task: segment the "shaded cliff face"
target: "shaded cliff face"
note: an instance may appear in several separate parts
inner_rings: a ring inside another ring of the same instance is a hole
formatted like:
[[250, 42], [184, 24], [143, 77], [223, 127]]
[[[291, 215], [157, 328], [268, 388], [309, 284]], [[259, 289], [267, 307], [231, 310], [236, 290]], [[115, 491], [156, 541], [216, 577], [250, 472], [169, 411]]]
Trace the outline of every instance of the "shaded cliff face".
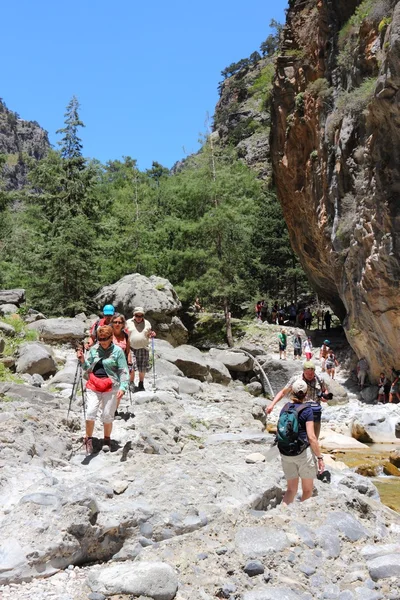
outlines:
[[6, 155], [7, 159], [3, 169], [3, 175], [7, 190], [14, 190], [22, 188], [26, 183], [26, 178], [29, 167], [28, 165], [29, 157], [38, 160], [44, 157], [50, 147], [47, 132], [42, 129], [38, 123], [20, 119], [17, 114], [9, 110], [0, 99], [0, 154]]
[[376, 377], [382, 368], [400, 367], [400, 313], [399, 290], [400, 262], [399, 238], [400, 226], [400, 3], [388, 0], [311, 0], [291, 0], [273, 88], [272, 107], [271, 153], [275, 181], [294, 249], [318, 294], [329, 303], [344, 320], [346, 335], [358, 356], [364, 355], [370, 362], [372, 374]]

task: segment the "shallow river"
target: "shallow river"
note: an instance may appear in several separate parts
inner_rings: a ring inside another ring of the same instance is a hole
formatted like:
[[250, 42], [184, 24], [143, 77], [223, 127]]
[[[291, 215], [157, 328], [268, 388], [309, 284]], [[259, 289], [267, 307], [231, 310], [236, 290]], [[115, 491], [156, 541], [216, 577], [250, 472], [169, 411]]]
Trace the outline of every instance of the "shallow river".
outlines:
[[399, 445], [383, 444], [371, 444], [368, 449], [342, 451], [334, 453], [336, 458], [361, 474], [366, 475], [371, 477], [378, 490], [381, 497], [381, 501], [386, 505], [400, 513], [400, 477], [387, 476], [383, 472], [384, 464], [389, 462], [389, 454]]

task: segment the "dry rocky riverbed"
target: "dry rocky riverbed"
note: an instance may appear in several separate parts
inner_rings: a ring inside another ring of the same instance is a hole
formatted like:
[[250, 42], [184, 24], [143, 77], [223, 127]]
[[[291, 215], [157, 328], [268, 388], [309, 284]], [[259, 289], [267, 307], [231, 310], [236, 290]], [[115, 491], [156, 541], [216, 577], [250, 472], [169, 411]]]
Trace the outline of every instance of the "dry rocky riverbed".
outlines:
[[[110, 598], [153, 600], [212, 600], [307, 600], [315, 599], [366, 600], [393, 600], [400, 597], [400, 515], [381, 503], [373, 482], [332, 461], [332, 485], [316, 481], [314, 498], [303, 504], [296, 502], [287, 509], [280, 504], [285, 487], [278, 455], [260, 417], [260, 408], [269, 401], [250, 395], [238, 380], [224, 385], [185, 378], [167, 358], [172, 349], [160, 346], [156, 390], [133, 394], [134, 406], [122, 402], [122, 417], [115, 422], [114, 437], [118, 442], [111, 452], [101, 452], [87, 458], [81, 443], [83, 421], [80, 396], [73, 402], [69, 422], [66, 418], [71, 384], [59, 377], [40, 389], [28, 385], [0, 384], [0, 543], [0, 600], [78, 600]], [[324, 428], [327, 441], [349, 432], [349, 421], [365, 414], [355, 397], [350, 404], [326, 407]], [[385, 417], [380, 425], [387, 432], [400, 414], [396, 407], [382, 408]], [[287, 374], [299, 367], [291, 361], [287, 361]], [[74, 369], [70, 360], [65, 371], [73, 375]], [[360, 423], [368, 430], [370, 422]]]

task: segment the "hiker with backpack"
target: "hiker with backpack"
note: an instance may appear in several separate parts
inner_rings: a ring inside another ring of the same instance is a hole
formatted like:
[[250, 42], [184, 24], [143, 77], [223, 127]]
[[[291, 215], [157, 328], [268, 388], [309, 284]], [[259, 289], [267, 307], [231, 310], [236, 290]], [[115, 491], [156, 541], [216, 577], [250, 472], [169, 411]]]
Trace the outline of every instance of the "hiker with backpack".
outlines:
[[315, 477], [325, 471], [325, 467], [319, 444], [314, 429], [314, 417], [312, 409], [305, 401], [308, 387], [304, 379], [296, 379], [291, 386], [291, 400], [282, 409], [278, 420], [276, 441], [281, 456], [282, 466], [287, 483], [287, 488], [282, 501], [285, 506], [294, 501], [298, 490], [299, 480], [301, 478], [302, 492], [301, 502], [309, 499], [312, 495]]
[[326, 368], [325, 367], [326, 359], [330, 351], [331, 351], [330, 346], [330, 341], [327, 339], [325, 339], [320, 349], [320, 355], [319, 357], [321, 361], [321, 372], [325, 372]]
[[[312, 408], [314, 416], [314, 427], [317, 440], [319, 437], [321, 426], [321, 416], [322, 414], [321, 401], [327, 401], [333, 398], [333, 394], [328, 392], [325, 383], [315, 374], [315, 364], [311, 361], [305, 361], [303, 365], [303, 374], [302, 378], [305, 382], [307, 386], [307, 389], [305, 402]], [[293, 383], [298, 377], [298, 375], [293, 377], [283, 389], [277, 393], [270, 405], [265, 409], [267, 415], [271, 413], [275, 405], [285, 396], [292, 394], [292, 387]]]
[[113, 305], [108, 304], [103, 307], [103, 317], [98, 319], [90, 328], [89, 339], [85, 346], [87, 350], [94, 345], [97, 341], [97, 332], [99, 327], [106, 325], [110, 325], [112, 318], [115, 313], [115, 309]]
[[332, 350], [330, 350], [327, 357], [326, 358], [325, 366], [327, 374], [333, 379], [334, 379], [335, 374], [335, 370], [339, 365], [335, 355]]
[[145, 391], [144, 384], [144, 378], [149, 366], [149, 339], [153, 338], [156, 334], [152, 329], [150, 322], [144, 319], [144, 309], [141, 307], [136, 307], [133, 314], [133, 318], [126, 321], [126, 328], [129, 335], [130, 346], [132, 350], [132, 360], [133, 364], [130, 376], [130, 382], [134, 385], [135, 370], [139, 370], [139, 379], [138, 388], [134, 387], [134, 391]]
[[98, 410], [101, 406], [104, 433], [103, 446], [111, 448], [111, 433], [117, 404], [121, 399], [128, 388], [129, 380], [129, 373], [125, 355], [122, 349], [113, 343], [113, 330], [110, 325], [98, 326], [97, 335], [98, 342], [90, 349], [85, 361], [83, 348], [79, 347], [76, 352], [77, 357], [82, 366], [82, 370], [88, 377], [86, 388], [87, 405], [86, 410], [86, 434], [84, 440], [87, 454], [91, 454], [93, 450], [93, 433]]

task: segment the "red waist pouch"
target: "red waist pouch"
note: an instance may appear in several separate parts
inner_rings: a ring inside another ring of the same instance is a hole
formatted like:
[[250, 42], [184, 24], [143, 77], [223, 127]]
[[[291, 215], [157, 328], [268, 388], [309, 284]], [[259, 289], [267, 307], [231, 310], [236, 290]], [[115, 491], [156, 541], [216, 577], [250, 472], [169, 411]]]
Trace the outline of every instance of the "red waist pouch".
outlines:
[[107, 392], [111, 392], [113, 384], [112, 380], [108, 377], [102, 378], [97, 377], [94, 373], [90, 373], [88, 381], [86, 387], [94, 391], [102, 393]]

